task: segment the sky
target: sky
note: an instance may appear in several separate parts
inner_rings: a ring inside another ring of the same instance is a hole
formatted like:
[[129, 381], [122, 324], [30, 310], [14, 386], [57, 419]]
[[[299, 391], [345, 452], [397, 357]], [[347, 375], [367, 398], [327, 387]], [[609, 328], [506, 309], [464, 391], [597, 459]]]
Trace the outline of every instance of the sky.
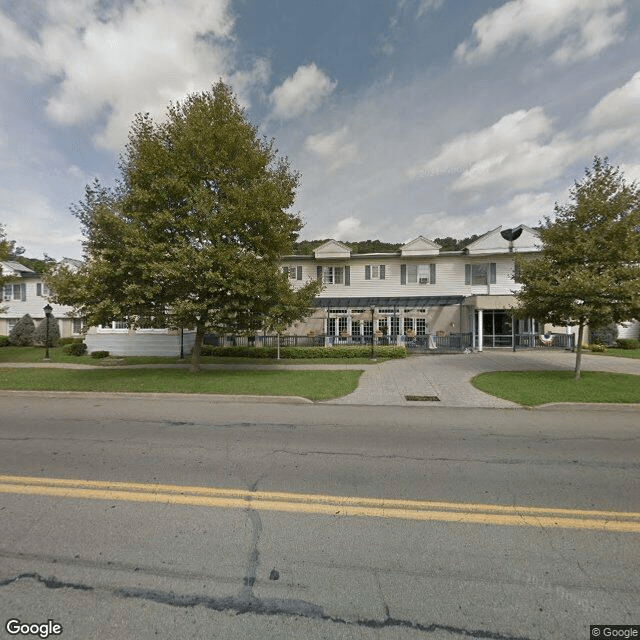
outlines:
[[640, 178], [640, 3], [633, 0], [105, 0], [0, 0], [0, 223], [29, 257], [82, 258], [82, 229], [69, 208], [83, 198], [84, 187], [96, 178], [111, 187], [119, 175], [118, 161], [135, 114], [144, 111], [162, 120], [169, 102], [209, 88], [220, 79], [231, 84], [248, 117], [302, 175], [293, 209], [305, 222], [300, 238], [405, 242], [420, 235], [429, 238], [480, 234], [498, 226], [537, 225], [559, 203], [567, 202], [570, 189], [597, 156], [606, 156], [633, 181]]

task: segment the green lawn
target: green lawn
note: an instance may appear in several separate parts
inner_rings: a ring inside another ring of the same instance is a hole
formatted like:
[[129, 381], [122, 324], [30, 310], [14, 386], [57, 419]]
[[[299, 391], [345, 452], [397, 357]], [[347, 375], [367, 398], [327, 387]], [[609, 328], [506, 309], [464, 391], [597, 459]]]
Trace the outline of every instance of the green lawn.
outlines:
[[207, 370], [194, 374], [185, 369], [107, 369], [85, 370], [34, 368], [15, 369], [0, 368], [0, 389], [21, 390], [88, 391], [117, 392], [198, 393], [244, 395], [282, 395], [299, 396], [314, 400], [321, 400], [343, 396], [355, 390], [362, 372], [357, 370], [321, 371], [290, 371], [286, 370], [234, 371]]
[[592, 352], [587, 353], [593, 353], [593, 355], [607, 355], [621, 357], [636, 359], [640, 359], [640, 349], [627, 349], [611, 348], [607, 348], [606, 353]]
[[598, 403], [640, 403], [640, 376], [631, 374], [583, 371], [579, 381], [573, 380], [573, 372], [563, 371], [499, 371], [479, 374], [472, 379], [472, 384], [477, 388], [489, 394], [527, 406], [535, 406], [548, 403], [559, 402]]
[[[368, 358], [332, 358], [310, 359], [283, 359], [231, 357], [201, 356], [201, 364], [258, 364], [265, 365], [288, 364], [302, 365], [309, 364], [367, 364], [372, 361]], [[17, 362], [38, 363], [43, 361], [45, 350], [41, 347], [2, 347], [0, 351], [0, 363], [13, 363]], [[93, 365], [99, 364], [99, 361], [87, 355], [78, 357], [64, 354], [61, 348], [50, 348], [50, 361], [54, 363], [71, 363]], [[126, 364], [164, 364], [189, 363], [189, 358], [183, 360], [173, 357], [127, 356], [122, 358]], [[383, 362], [384, 358], [378, 357], [378, 362]]]

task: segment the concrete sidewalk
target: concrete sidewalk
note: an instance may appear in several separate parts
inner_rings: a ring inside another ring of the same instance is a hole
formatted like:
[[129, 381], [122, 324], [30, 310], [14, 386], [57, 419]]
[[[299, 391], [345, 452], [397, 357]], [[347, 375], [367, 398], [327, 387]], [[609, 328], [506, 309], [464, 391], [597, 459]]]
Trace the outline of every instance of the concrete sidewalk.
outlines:
[[[494, 350], [468, 354], [411, 356], [402, 360], [393, 360], [376, 365], [366, 367], [356, 391], [345, 397], [324, 402], [331, 404], [395, 405], [416, 406], [475, 407], [516, 408], [518, 404], [489, 395], [474, 388], [470, 381], [477, 374], [490, 371], [521, 370], [573, 370], [575, 363], [575, 353], [548, 349], [515, 351], [507, 350]], [[601, 355], [583, 354], [581, 369], [636, 374], [640, 375], [640, 360]], [[438, 397], [438, 401], [408, 401], [406, 395]]]

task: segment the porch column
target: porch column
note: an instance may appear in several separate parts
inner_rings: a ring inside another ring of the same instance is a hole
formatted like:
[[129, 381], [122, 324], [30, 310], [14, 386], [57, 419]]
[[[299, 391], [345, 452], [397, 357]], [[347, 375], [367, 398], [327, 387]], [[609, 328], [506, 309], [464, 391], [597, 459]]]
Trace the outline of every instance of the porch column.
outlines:
[[476, 313], [474, 308], [471, 308], [471, 321], [472, 343], [472, 349], [475, 348], [477, 342], [476, 325]]
[[478, 351], [481, 352], [483, 351], [483, 310], [478, 308]]

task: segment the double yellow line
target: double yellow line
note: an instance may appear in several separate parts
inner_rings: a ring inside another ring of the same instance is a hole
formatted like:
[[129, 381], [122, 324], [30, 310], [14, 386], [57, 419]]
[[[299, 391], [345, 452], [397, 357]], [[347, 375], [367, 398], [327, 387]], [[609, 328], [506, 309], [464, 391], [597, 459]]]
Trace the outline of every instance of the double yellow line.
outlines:
[[100, 500], [116, 500], [137, 502], [186, 505], [219, 508], [244, 509], [336, 516], [358, 516], [423, 521], [436, 521], [511, 526], [567, 528], [619, 532], [640, 533], [640, 513], [501, 505], [402, 500], [336, 496], [185, 486], [30, 477], [0, 475], [0, 493]]

